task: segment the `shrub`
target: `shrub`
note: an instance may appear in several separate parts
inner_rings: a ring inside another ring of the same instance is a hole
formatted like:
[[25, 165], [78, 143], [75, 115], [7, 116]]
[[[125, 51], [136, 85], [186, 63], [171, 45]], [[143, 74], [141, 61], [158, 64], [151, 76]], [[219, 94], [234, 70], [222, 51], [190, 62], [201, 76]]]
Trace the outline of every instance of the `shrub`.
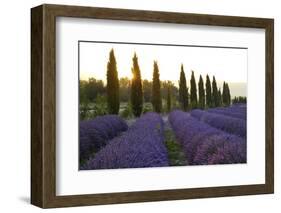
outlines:
[[184, 112], [177, 110], [169, 113], [169, 120], [173, 129], [178, 140], [182, 145], [186, 155], [188, 159], [189, 164], [194, 165], [203, 165], [223, 163], [225, 164], [230, 163], [246, 163], [246, 143], [245, 139], [237, 136], [226, 133], [218, 129], [212, 127], [204, 123], [199, 121], [195, 118]]
[[220, 114], [210, 113], [206, 111], [200, 110], [193, 110], [192, 112], [191, 110], [191, 115], [199, 120], [208, 124], [211, 126], [229, 133], [234, 134], [241, 137], [246, 137], [246, 121], [241, 119], [236, 118], [227, 116]]
[[118, 137], [112, 140], [99, 152], [92, 158], [88, 161], [82, 169], [105, 169], [128, 168], [157, 167], [166, 166], [169, 165], [167, 152], [166, 148], [164, 144], [163, 127], [163, 122], [161, 117], [156, 113], [146, 113], [133, 124], [125, 133]]
[[80, 162], [87, 160], [94, 152], [96, 152], [106, 145], [108, 141], [127, 129], [128, 127], [126, 123], [119, 117], [115, 115], [107, 115], [103, 116], [99, 116], [92, 120], [84, 121], [80, 121], [79, 134], [79, 156]]

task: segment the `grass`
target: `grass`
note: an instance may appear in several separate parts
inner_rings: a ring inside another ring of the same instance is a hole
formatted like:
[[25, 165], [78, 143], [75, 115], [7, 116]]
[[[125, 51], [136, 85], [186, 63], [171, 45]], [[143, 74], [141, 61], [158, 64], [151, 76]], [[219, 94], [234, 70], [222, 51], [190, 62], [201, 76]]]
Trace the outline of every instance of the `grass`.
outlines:
[[173, 132], [170, 128], [166, 128], [165, 131], [165, 144], [168, 151], [168, 155], [170, 166], [181, 166], [188, 165], [188, 162], [185, 156], [185, 154], [182, 150], [182, 148], [180, 144], [177, 141]]

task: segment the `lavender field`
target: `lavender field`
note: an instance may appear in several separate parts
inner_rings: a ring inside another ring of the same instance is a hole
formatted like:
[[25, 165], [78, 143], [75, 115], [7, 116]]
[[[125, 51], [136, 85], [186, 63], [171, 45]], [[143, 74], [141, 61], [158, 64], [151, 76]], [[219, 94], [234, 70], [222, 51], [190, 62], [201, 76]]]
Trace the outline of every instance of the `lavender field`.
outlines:
[[247, 152], [246, 148], [247, 130], [247, 51], [243, 49], [198, 46], [154, 44], [141, 43], [95, 42], [88, 41], [78, 43], [79, 55], [79, 170], [88, 170], [181, 166], [227, 164], [239, 164], [247, 162]]
[[124, 119], [117, 115], [109, 115], [99, 116], [93, 119], [85, 121], [80, 121], [80, 128], [79, 133], [80, 137], [79, 146], [80, 170], [107, 169], [130, 168], [162, 167], [173, 166], [203, 165], [220, 164], [234, 164], [247, 162], [246, 141], [246, 104], [240, 104], [227, 107], [220, 107], [203, 110], [196, 109], [186, 112], [179, 110], [174, 110], [167, 114], [162, 114], [154, 112], [148, 112], [143, 114], [138, 118], [134, 120]]

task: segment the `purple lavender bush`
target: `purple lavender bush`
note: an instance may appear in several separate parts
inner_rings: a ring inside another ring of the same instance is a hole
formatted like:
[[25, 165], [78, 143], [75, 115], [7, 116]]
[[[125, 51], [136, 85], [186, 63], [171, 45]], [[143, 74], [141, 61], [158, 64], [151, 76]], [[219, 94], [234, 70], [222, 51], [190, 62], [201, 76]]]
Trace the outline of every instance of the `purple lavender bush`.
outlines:
[[191, 115], [199, 120], [208, 124], [211, 126], [229, 133], [237, 135], [237, 136], [245, 138], [246, 136], [246, 121], [241, 119], [236, 118], [227, 116], [221, 114], [211, 113], [201, 110], [191, 110]]
[[124, 133], [118, 137], [112, 140], [101, 150], [93, 157], [88, 160], [88, 161], [81, 169], [87, 170], [98, 169], [106, 169], [129, 168], [159, 167], [169, 166], [167, 150], [164, 144], [164, 132], [163, 121], [160, 115], [156, 113], [149, 112], [144, 115], [140, 118]]
[[169, 121], [173, 129], [178, 140], [182, 145], [188, 160], [189, 165], [199, 165], [239, 163], [246, 163], [246, 143], [245, 139], [234, 135], [229, 134], [218, 129], [212, 127], [205, 123], [199, 121], [195, 118], [184, 112], [176, 110], [169, 114]]
[[212, 108], [207, 110], [208, 112], [213, 113], [220, 114], [232, 117], [241, 119], [246, 120], [247, 116], [247, 114], [246, 107], [238, 106], [233, 106], [229, 107], [224, 107]]
[[243, 139], [233, 135], [223, 133], [219, 135], [215, 134], [209, 137], [198, 147], [197, 152], [193, 160], [194, 164], [202, 165], [203, 164], [221, 164], [242, 163], [246, 163], [246, 143]]
[[92, 153], [96, 152], [106, 145], [108, 141], [115, 137], [123, 131], [127, 131], [128, 127], [125, 121], [116, 115], [106, 115], [104, 116], [99, 116], [92, 120], [84, 121], [80, 121], [79, 134], [79, 154], [80, 162], [89, 158]]

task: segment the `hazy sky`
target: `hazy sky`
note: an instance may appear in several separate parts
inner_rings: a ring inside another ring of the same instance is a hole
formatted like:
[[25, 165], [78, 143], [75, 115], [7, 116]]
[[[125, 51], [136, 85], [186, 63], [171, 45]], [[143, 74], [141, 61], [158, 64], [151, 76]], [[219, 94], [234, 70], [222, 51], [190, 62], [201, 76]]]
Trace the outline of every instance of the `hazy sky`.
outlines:
[[247, 49], [219, 48], [176, 46], [143, 45], [129, 44], [99, 43], [80, 42], [80, 79], [84, 80], [92, 77], [106, 81], [106, 69], [110, 51], [113, 47], [116, 59], [119, 78], [124, 77], [131, 77], [132, 58], [135, 51], [137, 53], [142, 79], [152, 80], [153, 66], [153, 61], [156, 60], [159, 67], [161, 80], [171, 80], [177, 87], [180, 73], [180, 65], [183, 64], [187, 80], [187, 83], [189, 87], [189, 84], [191, 72], [193, 69], [197, 83], [201, 73], [205, 84], [205, 78], [207, 73], [211, 78], [214, 75], [220, 87], [223, 81], [229, 82], [230, 89], [234, 95], [241, 95], [246, 96], [247, 70]]

